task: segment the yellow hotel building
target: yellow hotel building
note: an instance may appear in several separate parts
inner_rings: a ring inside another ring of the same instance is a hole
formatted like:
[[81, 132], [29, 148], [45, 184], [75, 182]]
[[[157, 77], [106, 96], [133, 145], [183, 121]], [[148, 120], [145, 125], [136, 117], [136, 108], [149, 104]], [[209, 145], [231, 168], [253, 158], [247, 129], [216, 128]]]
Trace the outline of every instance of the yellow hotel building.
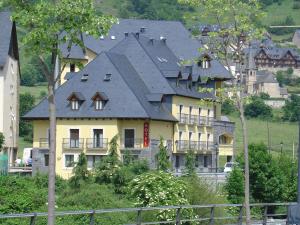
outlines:
[[[109, 142], [115, 135], [119, 135], [119, 152], [121, 160], [125, 150], [138, 159], [146, 159], [151, 167], [155, 167], [155, 155], [158, 150], [159, 138], [163, 138], [168, 149], [174, 172], [181, 173], [185, 165], [185, 156], [188, 151], [194, 151], [196, 155], [196, 166], [198, 172], [211, 172], [216, 170], [221, 159], [229, 161], [232, 159], [234, 142], [233, 138], [234, 124], [221, 116], [220, 104], [216, 101], [215, 89], [222, 86], [222, 81], [231, 79], [228, 72], [218, 61], [208, 54], [200, 55], [197, 50], [201, 46], [179, 22], [165, 21], [135, 20], [128, 19], [113, 26], [108, 36], [95, 39], [84, 35], [85, 51], [74, 45], [68, 54], [65, 46], [61, 46], [61, 51], [72, 59], [65, 68], [59, 86], [56, 91], [57, 117], [57, 143], [56, 162], [57, 174], [68, 179], [72, 174], [72, 168], [80, 153], [84, 152], [87, 156], [89, 169], [93, 167], [102, 157], [108, 154]], [[33, 121], [34, 132], [33, 145], [33, 171], [46, 172], [48, 164], [48, 140], [49, 128], [47, 99], [45, 99], [23, 117]], [[200, 87], [210, 87], [212, 91], [208, 93], [202, 93], [198, 91]], [[81, 71], [76, 66], [76, 61], [86, 64]], [[192, 59], [189, 64], [183, 64], [187, 59]]]

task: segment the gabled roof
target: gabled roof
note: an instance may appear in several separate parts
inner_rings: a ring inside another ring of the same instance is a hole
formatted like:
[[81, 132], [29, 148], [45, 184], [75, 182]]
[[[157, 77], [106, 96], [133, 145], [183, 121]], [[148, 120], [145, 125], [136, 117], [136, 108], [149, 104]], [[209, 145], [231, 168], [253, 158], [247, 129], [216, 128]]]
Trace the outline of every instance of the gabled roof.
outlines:
[[257, 71], [256, 76], [257, 74], [257, 82], [255, 83], [278, 83], [273, 74], [268, 71], [264, 70], [260, 71]]
[[[120, 19], [119, 24], [114, 24], [109, 32], [107, 36], [96, 39], [91, 36], [83, 35], [83, 39], [86, 47], [97, 54], [102, 52], [107, 51], [112, 48], [118, 43], [124, 39], [126, 33], [139, 33], [149, 38], [153, 38], [158, 40], [162, 37], [166, 37], [168, 44], [175, 54], [179, 59], [185, 59], [185, 60], [197, 57], [198, 53], [198, 48], [202, 46], [199, 41], [193, 38], [192, 37], [190, 32], [185, 28], [181, 22], [173, 21], [160, 21], [136, 19]], [[79, 46], [72, 46], [71, 51], [70, 58], [80, 59], [84, 59], [84, 55], [83, 52]], [[67, 45], [61, 46], [62, 51], [65, 56], [68, 54]], [[145, 28], [143, 32], [141, 32], [141, 28]]]
[[[55, 98], [57, 107], [57, 111], [56, 113], [58, 118], [132, 118], [151, 119], [171, 121], [177, 121], [164, 107], [152, 106], [152, 104], [145, 100], [149, 91], [142, 82], [132, 66], [125, 56], [123, 56], [111, 53], [103, 53], [98, 56], [83, 69], [57, 89]], [[49, 116], [47, 99], [44, 100], [24, 116], [25, 119], [47, 119]], [[106, 94], [109, 98], [103, 110], [99, 111], [95, 110], [92, 97], [100, 90]], [[80, 93], [83, 95], [80, 97], [85, 99], [78, 110], [70, 110], [69, 102], [65, 97], [74, 93]], [[107, 73], [113, 74], [110, 81], [104, 81], [104, 78]], [[84, 81], [81, 81], [81, 76], [87, 73], [89, 74], [88, 80]]]
[[16, 41], [17, 43], [16, 37], [12, 37], [12, 35], [16, 35], [15, 25], [10, 19], [10, 17], [11, 13], [7, 11], [2, 11], [4, 12], [0, 12], [0, 30], [1, 28], [0, 35], [0, 67], [4, 66], [6, 62], [7, 56], [10, 55], [16, 59], [18, 59], [18, 55], [17, 46], [13, 46], [13, 45], [17, 45]]

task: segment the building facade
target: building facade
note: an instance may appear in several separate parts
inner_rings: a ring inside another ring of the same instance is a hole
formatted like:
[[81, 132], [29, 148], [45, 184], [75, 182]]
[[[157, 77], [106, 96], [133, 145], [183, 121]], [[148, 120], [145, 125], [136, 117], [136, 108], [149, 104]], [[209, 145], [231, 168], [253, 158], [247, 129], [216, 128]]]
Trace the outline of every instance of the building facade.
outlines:
[[8, 154], [9, 162], [10, 163], [14, 162], [17, 154], [18, 144], [19, 122], [19, 109], [18, 105], [19, 81], [19, 58], [17, 38], [16, 27], [15, 23], [10, 20], [10, 12], [0, 12], [0, 28], [1, 26], [0, 38], [1, 42], [0, 43], [0, 132], [4, 134], [5, 140], [3, 152]]
[[[72, 58], [72, 62], [62, 59], [61, 63], [68, 62], [62, 75], [60, 85], [56, 91], [57, 115], [57, 173], [66, 178], [72, 176], [72, 169], [80, 153], [85, 151], [88, 161], [88, 167], [92, 168], [101, 158], [108, 154], [110, 141], [115, 135], [119, 135], [118, 142], [119, 153], [121, 160], [126, 152], [137, 159], [146, 159], [151, 167], [155, 167], [155, 156], [158, 151], [159, 140], [162, 136], [175, 172], [182, 172], [185, 165], [185, 156], [188, 151], [193, 151], [196, 155], [196, 165], [198, 172], [209, 172], [217, 169], [220, 156], [227, 160], [231, 160], [233, 153], [233, 138], [234, 124], [221, 118], [221, 110], [215, 94], [216, 88], [221, 87], [224, 80], [232, 79], [228, 72], [216, 59], [208, 55], [199, 55], [198, 50], [200, 43], [191, 36], [181, 23], [176, 22], [141, 20], [121, 20], [119, 24], [113, 26], [108, 36], [96, 40], [88, 36], [84, 37], [86, 49], [83, 51], [75, 46], [67, 54], [65, 46], [61, 46], [62, 52]], [[29, 120], [33, 120], [34, 134], [34, 151], [33, 162], [34, 170], [45, 171], [48, 164], [48, 139], [49, 133], [48, 104], [45, 99], [24, 117]], [[76, 62], [81, 62], [86, 64], [80, 72], [76, 66]], [[211, 88], [206, 92], [199, 92], [200, 87]], [[187, 64], [181, 63], [188, 59], [196, 59]]]

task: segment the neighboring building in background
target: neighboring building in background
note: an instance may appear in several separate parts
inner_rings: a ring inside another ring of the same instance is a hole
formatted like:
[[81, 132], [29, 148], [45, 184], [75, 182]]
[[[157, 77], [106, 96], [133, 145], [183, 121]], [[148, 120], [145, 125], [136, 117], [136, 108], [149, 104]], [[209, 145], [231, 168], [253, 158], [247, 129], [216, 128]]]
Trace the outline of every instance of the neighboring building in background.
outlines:
[[9, 163], [14, 162], [17, 154], [18, 144], [19, 122], [19, 100], [18, 96], [19, 90], [19, 82], [20, 78], [18, 45], [17, 39], [16, 24], [10, 20], [10, 12], [0, 12], [0, 29], [1, 27], [0, 36], [0, 131], [5, 135], [4, 153], [7, 153], [9, 158]]
[[[234, 137], [234, 124], [221, 116], [220, 103], [216, 101], [215, 89], [222, 86], [223, 81], [232, 79], [227, 70], [216, 60], [207, 54], [199, 55], [198, 50], [200, 43], [196, 40], [191, 38], [190, 34], [181, 23], [168, 21], [132, 20], [121, 20], [119, 24], [113, 26], [108, 36], [96, 40], [88, 36], [84, 36], [85, 52], [73, 45], [71, 53], [71, 58], [87, 64], [80, 72], [73, 63], [68, 64], [61, 79], [62, 85], [57, 88], [56, 92], [57, 114], [57, 163], [57, 174], [67, 178], [72, 175], [72, 168], [80, 153], [84, 152], [87, 156], [89, 169], [93, 167], [95, 163], [108, 154], [109, 142], [115, 135], [119, 135], [118, 146], [121, 159], [128, 153], [135, 159], [146, 159], [153, 169], [156, 164], [155, 156], [158, 151], [160, 137], [164, 138], [175, 173], [181, 173], [185, 166], [185, 156], [188, 151], [194, 151], [196, 155], [196, 162], [197, 172], [207, 172], [216, 171], [220, 158], [230, 161], [233, 155]], [[33, 167], [34, 171], [47, 171], [49, 153], [48, 136], [49, 128], [47, 100], [44, 100], [24, 116], [27, 120], [33, 120], [34, 134], [34, 140]], [[204, 93], [198, 92], [199, 87], [213, 88], [211, 92]], [[182, 65], [182, 61], [188, 59], [196, 59], [187, 65]], [[64, 46], [62, 46], [63, 53], [67, 56]]]
[[293, 40], [292, 40], [294, 45], [296, 45], [299, 49], [300, 47], [300, 29], [299, 29], [295, 31], [293, 38]]
[[287, 89], [280, 86], [273, 73], [269, 71], [265, 70], [258, 70], [255, 61], [255, 57], [252, 57], [255, 55], [256, 49], [251, 47], [249, 51], [248, 49], [248, 53], [245, 65], [245, 69], [246, 77], [245, 81], [247, 88], [247, 93], [251, 95], [259, 95], [260, 93], [264, 93], [268, 94], [271, 98], [287, 98], [288, 96]]

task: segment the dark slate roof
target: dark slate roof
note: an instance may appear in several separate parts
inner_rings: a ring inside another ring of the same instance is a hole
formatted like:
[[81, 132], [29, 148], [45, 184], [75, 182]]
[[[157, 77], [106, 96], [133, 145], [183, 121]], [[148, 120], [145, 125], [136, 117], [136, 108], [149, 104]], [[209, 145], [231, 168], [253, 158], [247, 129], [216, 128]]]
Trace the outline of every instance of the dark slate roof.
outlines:
[[5, 12], [0, 12], [0, 30], [1, 28], [0, 35], [0, 68], [2, 65], [3, 67], [6, 62], [6, 61], [9, 51], [10, 42], [11, 38], [12, 22], [10, 19], [10, 12], [6, 12], [4, 11]]
[[264, 70], [260, 71], [257, 71], [256, 76], [257, 74], [257, 79], [256, 83], [278, 83], [274, 76], [271, 72]]
[[[104, 37], [97, 39], [87, 35], [83, 35], [84, 42], [86, 47], [91, 50], [97, 54], [102, 52], [107, 51], [113, 47], [122, 40], [124, 39], [126, 33], [134, 33], [139, 32], [145, 36], [149, 38], [153, 38], [158, 40], [162, 37], [167, 39], [168, 44], [175, 54], [179, 59], [190, 59], [199, 56], [198, 49], [201, 45], [199, 41], [191, 37], [191, 33], [185, 28], [181, 22], [173, 21], [155, 21], [151, 20], [131, 19], [120, 19], [119, 24], [113, 25], [108, 35]], [[83, 52], [79, 46], [73, 46], [71, 50], [70, 58], [84, 59]], [[66, 45], [61, 47], [62, 52], [66, 56], [68, 51], [67, 51]], [[144, 32], [141, 32], [141, 28], [145, 28]]]
[[[176, 120], [169, 112], [165, 110], [163, 106], [159, 107], [152, 104], [145, 100], [146, 96], [149, 92], [132, 67], [126, 57], [111, 53], [102, 53], [86, 66], [82, 71], [78, 72], [78, 76], [74, 76], [57, 89], [55, 98], [57, 106], [57, 117], [60, 118], [139, 118], [143, 119], [150, 118], [159, 120], [176, 121]], [[33, 109], [24, 116], [25, 119], [44, 119], [48, 118], [48, 103], [47, 99], [45, 99]], [[103, 110], [97, 111], [94, 107], [93, 102], [91, 98], [99, 91], [104, 92], [109, 98]], [[81, 104], [79, 110], [75, 111], [70, 109], [70, 103], [67, 99], [67, 96], [70, 96], [73, 92], [82, 93], [84, 100]], [[108, 73], [112, 74], [111, 81], [104, 81], [104, 77]], [[84, 74], [89, 74], [87, 81], [81, 81], [81, 76]]]

